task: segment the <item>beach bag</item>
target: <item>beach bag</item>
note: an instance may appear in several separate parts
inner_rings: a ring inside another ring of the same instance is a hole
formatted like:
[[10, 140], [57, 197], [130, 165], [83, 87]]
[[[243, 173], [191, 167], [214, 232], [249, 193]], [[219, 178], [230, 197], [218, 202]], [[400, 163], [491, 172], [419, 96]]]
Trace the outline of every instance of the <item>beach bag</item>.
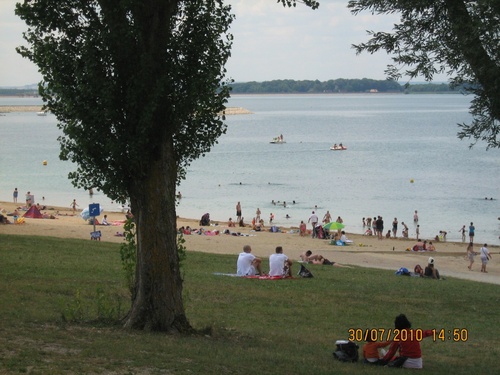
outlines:
[[271, 226], [270, 231], [274, 233], [277, 233], [279, 230], [277, 226]]
[[359, 354], [358, 352], [359, 346], [355, 343], [351, 341], [347, 340], [337, 340], [335, 344], [336, 344], [336, 349], [333, 353], [334, 358], [340, 361], [345, 362], [357, 362], [359, 358]]
[[303, 265], [301, 265], [301, 267], [298, 273], [298, 276], [305, 278], [312, 278], [313, 276], [313, 274]]
[[402, 267], [397, 271], [395, 273], [396, 275], [400, 275], [409, 276], [411, 275], [409, 270], [407, 268], [403, 267]]

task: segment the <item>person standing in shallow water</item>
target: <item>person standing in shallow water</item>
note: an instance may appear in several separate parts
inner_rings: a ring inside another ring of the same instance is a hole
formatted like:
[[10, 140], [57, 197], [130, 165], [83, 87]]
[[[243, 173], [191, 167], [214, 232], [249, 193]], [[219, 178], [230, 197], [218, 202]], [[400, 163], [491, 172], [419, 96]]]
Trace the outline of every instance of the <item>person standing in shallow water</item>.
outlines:
[[392, 229], [393, 237], [396, 238], [397, 234], [398, 225], [398, 221], [395, 217], [392, 223]]
[[260, 222], [261, 218], [261, 212], [260, 208], [257, 208], [256, 213], [255, 221], [258, 222]]
[[326, 224], [331, 222], [331, 215], [327, 209], [327, 211], [325, 215], [324, 214], [323, 223], [325, 223]]
[[464, 224], [463, 226], [459, 231], [461, 234], [462, 242], [465, 242], [466, 238], [466, 227]]
[[469, 228], [469, 233], [470, 243], [473, 243], [475, 232], [475, 225], [474, 227], [473, 222], [471, 222]]
[[18, 195], [18, 191], [17, 186], [14, 190], [13, 195], [13, 202], [16, 203], [17, 203]]

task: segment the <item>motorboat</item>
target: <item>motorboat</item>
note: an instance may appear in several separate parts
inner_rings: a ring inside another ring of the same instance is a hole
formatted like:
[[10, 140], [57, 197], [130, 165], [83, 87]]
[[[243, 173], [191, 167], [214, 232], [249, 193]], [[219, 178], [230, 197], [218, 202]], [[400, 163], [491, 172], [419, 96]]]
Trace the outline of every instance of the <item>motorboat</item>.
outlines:
[[341, 144], [337, 145], [338, 144], [334, 144], [334, 145], [330, 147], [330, 150], [336, 151], [340, 151], [347, 150], [347, 147], [346, 147]]
[[36, 113], [38, 117], [39, 116], [45, 116], [48, 114], [44, 111], [40, 111]]

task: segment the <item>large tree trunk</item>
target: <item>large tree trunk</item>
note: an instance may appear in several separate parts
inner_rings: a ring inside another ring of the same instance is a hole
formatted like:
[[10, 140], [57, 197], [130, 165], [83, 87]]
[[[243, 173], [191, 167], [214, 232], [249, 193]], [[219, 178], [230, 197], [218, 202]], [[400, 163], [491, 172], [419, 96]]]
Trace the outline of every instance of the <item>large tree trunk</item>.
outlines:
[[182, 281], [180, 273], [177, 246], [175, 199], [176, 176], [177, 173], [172, 141], [164, 142], [158, 152], [158, 157], [148, 169], [149, 173], [146, 178], [133, 187], [131, 193], [131, 204], [137, 227], [137, 254], [135, 298], [132, 302], [132, 306], [125, 322], [125, 327], [154, 331], [173, 331], [184, 332], [192, 330], [184, 313], [182, 294]]

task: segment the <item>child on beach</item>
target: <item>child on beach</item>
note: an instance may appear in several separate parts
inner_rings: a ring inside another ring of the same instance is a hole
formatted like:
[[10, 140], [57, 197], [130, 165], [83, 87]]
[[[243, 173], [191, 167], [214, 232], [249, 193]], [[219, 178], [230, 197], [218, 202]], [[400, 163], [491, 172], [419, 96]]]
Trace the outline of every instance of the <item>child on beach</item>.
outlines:
[[76, 211], [76, 207], [79, 206], [76, 201], [76, 199], [73, 199], [72, 203], [70, 205], [71, 209], [72, 207], [73, 215]]
[[367, 337], [367, 341], [363, 347], [363, 351], [364, 363], [372, 365], [378, 365], [382, 364], [381, 360], [387, 352], [383, 349], [391, 343], [391, 341], [377, 342], [371, 341], [371, 337]]
[[303, 238], [306, 234], [306, 223], [305, 225], [304, 221], [301, 221], [299, 228], [301, 238], [302, 236]]

